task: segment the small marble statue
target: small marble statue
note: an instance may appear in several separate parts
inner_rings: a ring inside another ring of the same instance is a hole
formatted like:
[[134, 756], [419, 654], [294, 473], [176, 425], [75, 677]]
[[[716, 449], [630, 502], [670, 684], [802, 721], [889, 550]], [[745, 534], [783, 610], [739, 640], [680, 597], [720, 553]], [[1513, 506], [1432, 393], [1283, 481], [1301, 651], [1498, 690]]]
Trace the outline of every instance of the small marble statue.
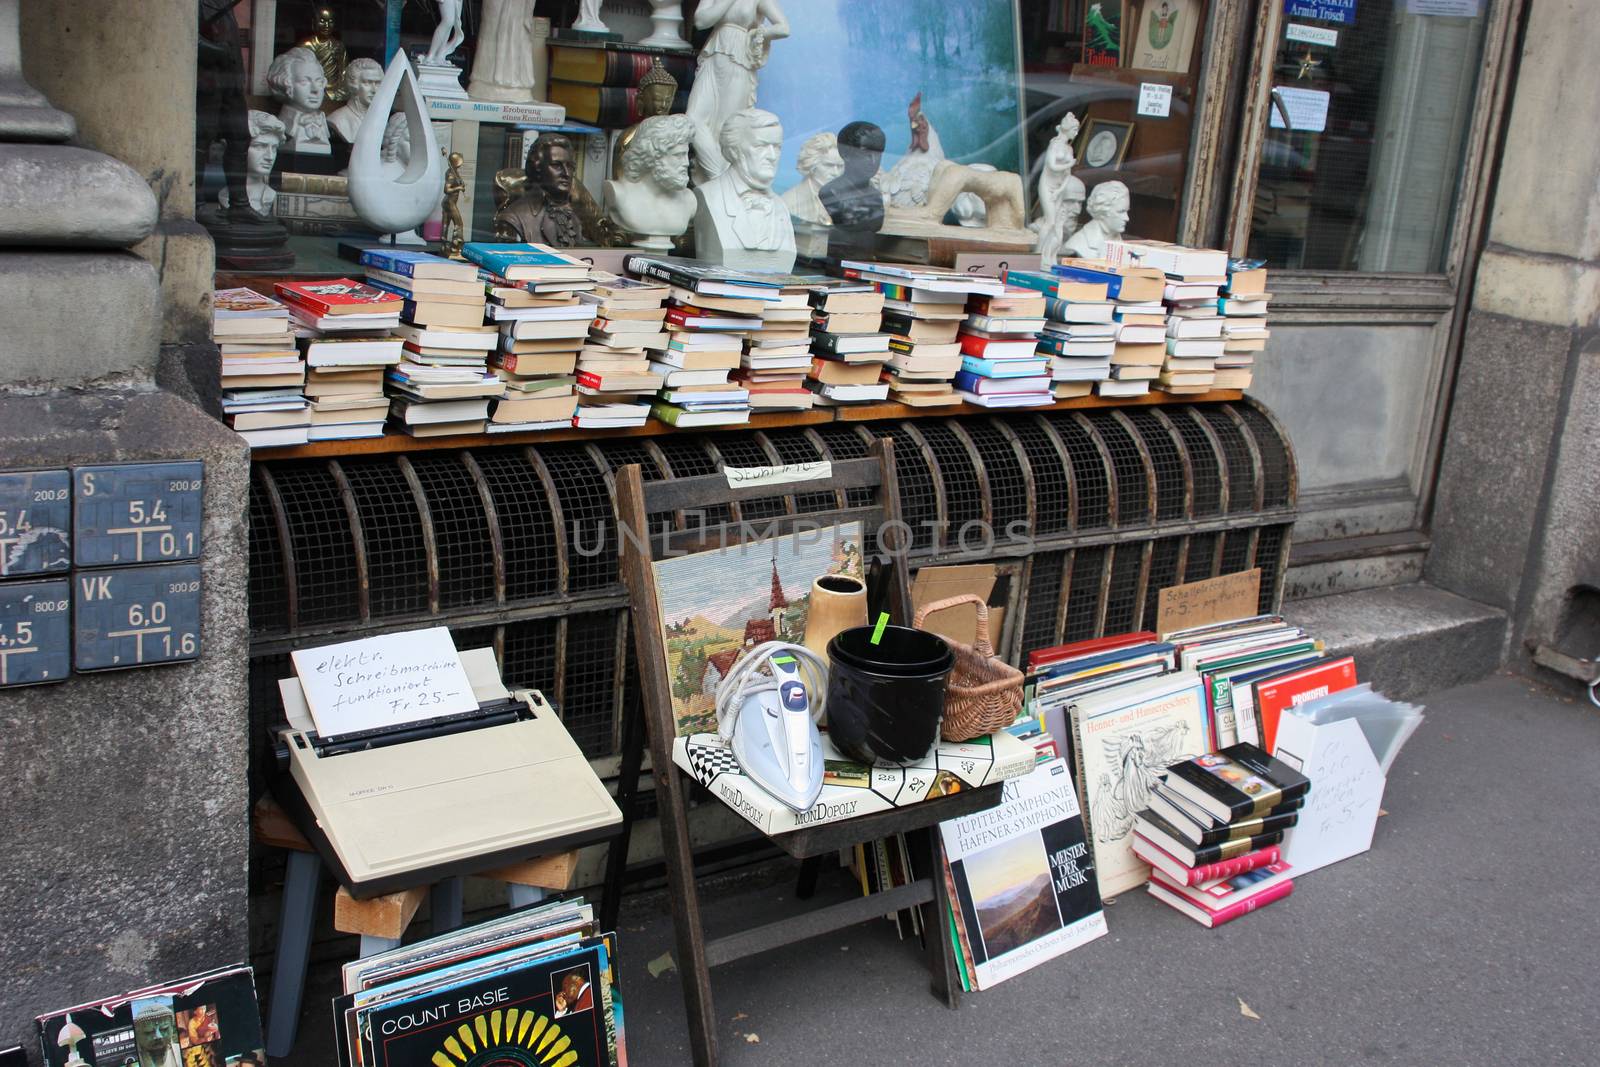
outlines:
[[829, 132], [814, 134], [802, 146], [795, 166], [802, 177], [802, 181], [784, 193], [782, 198], [793, 218], [798, 221], [815, 225], [827, 226], [831, 224], [831, 218], [818, 197], [819, 190], [844, 172], [844, 163], [839, 151], [837, 134]]
[[1103, 259], [1107, 240], [1122, 235], [1127, 226], [1131, 204], [1129, 190], [1123, 182], [1108, 181], [1096, 185], [1086, 200], [1090, 219], [1084, 226], [1066, 240], [1061, 250], [1062, 254], [1087, 259]]
[[364, 57], [353, 60], [346, 66], [344, 74], [345, 104], [328, 115], [327, 121], [333, 132], [347, 143], [353, 142], [360, 125], [372, 103], [383, 77], [383, 68], [377, 61]]
[[604, 0], [579, 0], [579, 14], [571, 28], [581, 32], [610, 34], [610, 29], [599, 15]]
[[1038, 227], [1039, 241], [1037, 249], [1042, 267], [1047, 269], [1055, 264], [1065, 243], [1078, 231], [1086, 196], [1086, 189], [1082, 180], [1073, 175], [1069, 175], [1056, 192], [1057, 202], [1034, 225]]
[[[959, 226], [970, 228], [982, 228], [987, 226], [987, 206], [977, 194], [969, 191], [958, 195], [952, 204], [951, 211]], [[971, 170], [979, 172], [994, 172], [998, 169], [990, 164], [976, 163], [970, 165]]]
[[347, 54], [346, 48], [335, 32], [335, 16], [332, 8], [324, 6], [317, 9], [314, 17], [313, 34], [299, 43], [312, 51], [317, 58], [324, 72], [328, 98], [336, 102], [345, 100], [348, 91], [346, 82]]
[[[256, 212], [264, 216], [272, 216], [277, 193], [268, 182], [285, 136], [285, 127], [279, 119], [267, 112], [252, 110], [248, 114], [250, 141], [246, 156], [246, 170], [245, 189], [247, 201]], [[224, 209], [230, 206], [229, 189], [225, 186], [218, 194], [218, 202]]]
[[683, 21], [682, 0], [649, 0], [651, 11], [652, 33], [640, 42], [644, 46], [684, 51], [688, 51], [692, 46], [682, 38], [680, 30]]
[[322, 66], [313, 52], [304, 46], [298, 46], [274, 58], [269, 69], [267, 79], [269, 89], [282, 106], [279, 116], [286, 129], [285, 147], [292, 152], [325, 155], [332, 153], [327, 118], [321, 110], [327, 85]]
[[922, 108], [922, 96], [919, 91], [907, 108], [910, 127], [910, 145], [906, 154], [887, 172], [879, 176], [877, 184], [888, 197], [891, 206], [903, 209], [919, 208], [926, 204], [935, 170], [946, 158], [939, 135]]
[[473, 99], [503, 102], [530, 102], [536, 99], [534, 93], [538, 78], [535, 49], [541, 46], [534, 41], [534, 0], [484, 0], [468, 90]]
[[461, 252], [466, 236], [466, 230], [459, 204], [460, 195], [465, 191], [466, 184], [460, 172], [465, 157], [459, 152], [450, 152], [444, 186], [442, 241], [446, 256], [457, 259], [461, 258]]
[[623, 132], [618, 139], [613, 156], [612, 177], [620, 176], [623, 157], [630, 143], [636, 135], [642, 123], [652, 117], [670, 115], [677, 92], [678, 82], [666, 69], [659, 58], [655, 58], [650, 68], [639, 81], [637, 98], [641, 121]]
[[710, 31], [699, 55], [697, 71], [685, 112], [696, 123], [695, 174], [700, 183], [716, 175], [728, 164], [720, 152], [721, 129], [728, 118], [736, 112], [754, 107], [757, 97], [757, 74], [767, 61], [772, 41], [790, 36], [791, 29], [778, 0], [703, 0], [694, 11], [695, 28]]
[[605, 200], [610, 217], [626, 232], [635, 236], [635, 246], [658, 251], [671, 250], [673, 238], [683, 235], [696, 211], [696, 196], [689, 186], [689, 147], [694, 127], [685, 115], [666, 115], [644, 119], [622, 157], [623, 176], [605, 183]]
[[722, 124], [718, 148], [727, 165], [722, 174], [696, 187], [697, 209], [694, 221], [698, 256], [736, 269], [785, 272], [791, 271], [797, 254], [792, 222], [784, 204], [771, 190], [782, 148], [782, 127], [777, 115], [754, 108], [737, 111]]
[[494, 217], [496, 234], [506, 240], [547, 244], [556, 247], [573, 247], [593, 244], [599, 221], [598, 207], [576, 178], [576, 157], [571, 140], [562, 134], [546, 132], [540, 134], [528, 149], [524, 168], [525, 178], [521, 194], [501, 208]]
[[885, 196], [875, 185], [886, 141], [884, 131], [872, 122], [857, 121], [846, 125], [837, 136], [838, 151], [843, 164], [843, 172], [819, 191], [819, 201], [831, 219], [836, 230], [865, 235], [877, 233], [882, 227], [885, 211]]
[[1046, 216], [1059, 202], [1060, 189], [1069, 177], [1076, 160], [1073, 144], [1080, 128], [1079, 120], [1072, 112], [1066, 112], [1060, 121], [1046, 151], [1036, 189], [1037, 195], [1036, 209], [1040, 216]]
[[454, 53], [464, 40], [465, 36], [462, 26], [462, 0], [438, 0], [440, 19], [430, 41], [429, 49], [419, 62], [433, 67], [448, 64], [450, 55]]

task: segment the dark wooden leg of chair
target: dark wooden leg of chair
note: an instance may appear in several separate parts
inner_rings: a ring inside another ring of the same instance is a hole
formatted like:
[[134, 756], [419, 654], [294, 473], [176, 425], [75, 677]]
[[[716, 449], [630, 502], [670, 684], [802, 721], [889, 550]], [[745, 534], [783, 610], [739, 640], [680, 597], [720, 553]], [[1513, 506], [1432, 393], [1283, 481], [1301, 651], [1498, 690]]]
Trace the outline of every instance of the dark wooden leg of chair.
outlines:
[[801, 900], [809, 900], [814, 894], [821, 866], [821, 856], [808, 856], [801, 861], [796, 887], [796, 897]]
[[643, 713], [636, 694], [624, 710], [622, 748], [617, 788], [617, 803], [623, 817], [621, 833], [608, 844], [607, 865], [602, 893], [600, 916], [602, 930], [613, 931], [617, 929], [622, 891], [634, 817], [645, 744]]
[[682, 777], [669, 755], [663, 760], [662, 745], [652, 743], [652, 758], [659, 805], [659, 816], [675, 934], [676, 961], [684, 992], [694, 1067], [714, 1067], [717, 1061], [716, 1022], [699, 910]]
[[934, 899], [922, 907], [924, 929], [927, 933], [925, 944], [931, 979], [931, 991], [950, 1008], [958, 1008], [961, 989], [955, 954], [959, 949], [954, 943], [949, 923], [949, 900], [940, 859], [937, 826], [908, 835], [917, 849], [916, 862], [921, 874], [932, 879], [934, 886]]

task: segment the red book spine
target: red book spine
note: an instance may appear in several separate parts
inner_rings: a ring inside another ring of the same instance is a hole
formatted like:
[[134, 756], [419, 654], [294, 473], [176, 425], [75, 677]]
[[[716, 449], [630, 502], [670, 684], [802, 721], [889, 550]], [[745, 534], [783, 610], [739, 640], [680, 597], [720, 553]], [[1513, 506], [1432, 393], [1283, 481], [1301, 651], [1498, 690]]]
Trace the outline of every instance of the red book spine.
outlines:
[[1037, 650], [1028, 654], [1028, 664], [1031, 669], [1063, 660], [1098, 652], [1109, 651], [1122, 647], [1158, 641], [1158, 635], [1152, 631], [1141, 631], [1076, 642], [1052, 648]]
[[977, 358], [985, 358], [985, 353], [989, 339], [966, 333], [960, 333], [959, 338], [963, 354]]
[[1248, 914], [1259, 908], [1287, 897], [1294, 891], [1294, 881], [1290, 879], [1273, 886], [1267, 890], [1250, 898], [1211, 913], [1213, 928]]
[[1273, 845], [1245, 855], [1195, 868], [1188, 869], [1186, 885], [1193, 886], [1208, 882], [1235, 877], [1244, 873], [1279, 862], [1281, 858], [1279, 846]]
[[576, 384], [596, 389], [604, 389], [604, 382], [602, 376], [589, 372], [579, 372], [576, 379]]
[[1258, 685], [1256, 702], [1263, 729], [1262, 748], [1270, 754], [1274, 751], [1279, 721], [1283, 710], [1304, 701], [1353, 687], [1358, 679], [1352, 657], [1344, 657], [1279, 680]]

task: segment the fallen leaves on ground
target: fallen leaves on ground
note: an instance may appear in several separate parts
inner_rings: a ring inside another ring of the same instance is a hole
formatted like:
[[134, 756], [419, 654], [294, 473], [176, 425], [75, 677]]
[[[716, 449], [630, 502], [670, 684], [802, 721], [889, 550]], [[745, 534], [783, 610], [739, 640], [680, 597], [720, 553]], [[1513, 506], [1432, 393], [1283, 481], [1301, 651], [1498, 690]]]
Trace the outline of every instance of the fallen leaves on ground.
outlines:
[[759, 1043], [760, 1039], [758, 1035], [754, 1033], [747, 1033], [744, 1040], [748, 1043]]
[[676, 969], [675, 962], [670, 951], [646, 963], [647, 969], [651, 977], [658, 977], [665, 972]]
[[1247, 1018], [1260, 1021], [1261, 1016], [1256, 1012], [1241, 998], [1237, 998], [1241, 1015]]

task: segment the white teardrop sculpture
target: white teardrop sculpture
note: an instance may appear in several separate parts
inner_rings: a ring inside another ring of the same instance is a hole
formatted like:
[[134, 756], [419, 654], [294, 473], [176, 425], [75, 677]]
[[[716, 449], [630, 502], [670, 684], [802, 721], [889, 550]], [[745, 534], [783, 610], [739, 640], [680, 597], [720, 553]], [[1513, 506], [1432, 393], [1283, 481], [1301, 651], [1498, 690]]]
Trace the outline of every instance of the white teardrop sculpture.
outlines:
[[[422, 225], [441, 204], [446, 168], [414, 74], [404, 53], [395, 54], [354, 140], [348, 170], [348, 192], [353, 208], [363, 221], [380, 233], [399, 233]], [[387, 121], [398, 99], [405, 115], [411, 148], [408, 162], [398, 177], [386, 177], [381, 152]]]

